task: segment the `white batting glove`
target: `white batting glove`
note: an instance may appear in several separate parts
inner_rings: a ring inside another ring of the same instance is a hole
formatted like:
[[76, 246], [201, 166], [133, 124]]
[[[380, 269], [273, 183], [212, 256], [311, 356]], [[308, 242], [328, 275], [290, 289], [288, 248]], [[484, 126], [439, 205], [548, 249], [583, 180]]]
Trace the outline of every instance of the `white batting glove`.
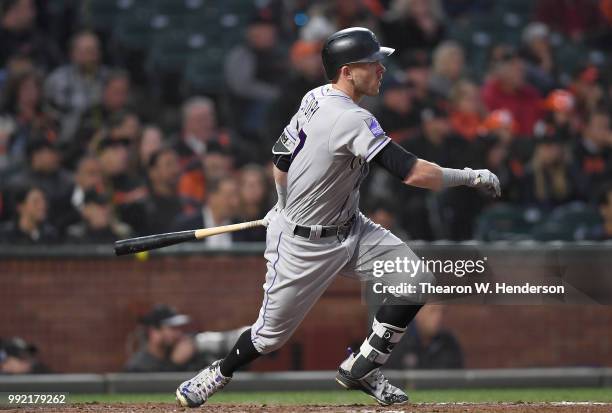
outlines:
[[270, 223], [271, 222], [275, 219], [282, 209], [282, 208], [279, 207], [278, 202], [275, 206], [270, 209], [262, 220], [263, 221], [263, 225], [267, 228]]
[[498, 177], [487, 169], [473, 170], [470, 168], [464, 168], [465, 171], [469, 173], [470, 177], [469, 181], [467, 185], [471, 187], [482, 189], [490, 195], [496, 197], [501, 196], [501, 189]]

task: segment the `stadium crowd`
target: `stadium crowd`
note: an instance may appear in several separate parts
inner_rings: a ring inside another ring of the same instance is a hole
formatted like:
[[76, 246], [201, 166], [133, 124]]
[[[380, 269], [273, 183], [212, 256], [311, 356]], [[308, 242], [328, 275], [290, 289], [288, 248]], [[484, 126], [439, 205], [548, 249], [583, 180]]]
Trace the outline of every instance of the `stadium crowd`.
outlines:
[[[0, 0], [0, 242], [14, 244], [79, 243], [106, 243], [120, 238], [258, 219], [276, 202], [271, 179], [270, 148], [308, 90], [325, 82], [320, 57], [321, 42], [332, 32], [350, 26], [365, 26], [376, 32], [382, 44], [395, 48], [378, 98], [368, 98], [362, 103], [376, 116], [388, 136], [418, 156], [448, 167], [489, 168], [501, 178], [503, 198], [492, 201], [467, 188], [452, 189], [436, 194], [404, 187], [374, 167], [362, 187], [364, 208], [374, 219], [409, 239], [472, 239], [482, 212], [503, 204], [531, 210], [531, 216], [546, 217], [565, 204], [580, 201], [583, 209], [602, 214], [580, 237], [595, 239], [612, 238], [612, 132], [610, 122], [612, 103], [612, 79], [608, 56], [612, 31], [612, 2], [607, 0], [519, 1], [455, 0], [261, 0], [249, 5], [248, 17], [232, 30], [222, 26], [233, 14], [226, 14], [215, 29], [219, 37], [240, 34], [240, 40], [222, 52], [222, 71], [197, 73], [192, 83], [181, 73], [149, 65], [147, 45], [134, 49], [122, 44], [121, 31], [95, 24], [94, 1]], [[211, 245], [226, 246], [235, 241], [263, 241], [264, 228], [207, 239]], [[213, 8], [211, 1], [156, 1], [141, 6], [158, 11], [184, 3], [188, 7]], [[489, 22], [497, 15], [509, 26], [502, 32]], [[136, 7], [139, 0], [109, 1], [105, 3]], [[243, 7], [246, 2], [227, 1], [223, 7]], [[162, 25], [164, 14], [156, 14], [151, 22]], [[199, 46], [203, 37], [188, 37]]]

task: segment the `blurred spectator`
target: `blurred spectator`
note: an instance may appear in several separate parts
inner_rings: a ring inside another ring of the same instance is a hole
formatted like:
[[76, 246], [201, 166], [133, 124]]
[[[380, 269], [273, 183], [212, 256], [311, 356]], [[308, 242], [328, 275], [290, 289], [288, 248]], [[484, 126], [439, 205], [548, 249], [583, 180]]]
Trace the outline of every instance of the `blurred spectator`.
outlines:
[[[495, 136], [502, 145], [509, 146], [514, 141], [518, 126], [511, 112], [506, 109], [497, 109], [488, 114], [481, 124], [479, 132], [482, 134], [490, 134]], [[494, 161], [491, 165], [495, 165]]]
[[581, 64], [575, 72], [574, 77], [569, 89], [576, 100], [575, 110], [578, 116], [584, 121], [588, 118], [590, 113], [597, 109], [603, 104], [604, 90], [598, 82], [601, 77], [600, 70], [597, 66], [590, 64]]
[[574, 139], [578, 132], [577, 130], [579, 126], [575, 114], [575, 100], [572, 94], [565, 90], [561, 89], [557, 89], [552, 91], [546, 98], [544, 102], [544, 108], [546, 112], [541, 120], [537, 122], [534, 128], [534, 135], [538, 136], [547, 135], [556, 135], [567, 143]]
[[398, 225], [395, 212], [389, 207], [387, 202], [375, 201], [368, 214], [368, 218], [370, 219], [375, 223], [380, 225], [391, 232], [403, 241], [410, 239], [407, 233], [400, 227]]
[[589, 0], [538, 0], [535, 12], [535, 20], [545, 23], [554, 30], [568, 36], [572, 40], [576, 42], [582, 41], [587, 34], [601, 27], [603, 20], [598, 6], [598, 2]]
[[[234, 178], [229, 176], [207, 180], [207, 201], [203, 208], [195, 213], [183, 216], [178, 222], [178, 230], [189, 230], [201, 228], [221, 226], [231, 224], [233, 219], [239, 214], [240, 208], [240, 201], [239, 188], [238, 184]], [[210, 246], [217, 247], [225, 247], [230, 246], [237, 235], [235, 232], [222, 234], [206, 238], [205, 243]]]
[[550, 33], [548, 27], [543, 23], [537, 22], [533, 22], [526, 26], [522, 33], [522, 38], [523, 46], [521, 51], [526, 64], [526, 80], [533, 86], [538, 89], [540, 93], [544, 95], [551, 91], [556, 85], [559, 74], [557, 69], [552, 47], [550, 40]]
[[140, 318], [139, 322], [144, 329], [144, 339], [141, 348], [129, 358], [124, 371], [133, 372], [154, 372], [199, 370], [228, 352], [246, 327], [223, 332], [204, 332], [193, 335], [185, 333], [183, 329], [190, 321], [190, 317], [184, 314], [180, 314], [173, 308], [166, 305], [157, 305], [147, 314]]
[[502, 199], [517, 202], [521, 199], [520, 179], [525, 175], [525, 165], [530, 159], [533, 149], [532, 140], [516, 139], [517, 125], [513, 118], [512, 113], [504, 109], [499, 109], [491, 112], [482, 123], [479, 131], [480, 137], [474, 142], [477, 155], [477, 161], [473, 167], [489, 169], [498, 176], [502, 189]]
[[62, 207], [58, 212], [54, 220], [59, 230], [62, 234], [67, 227], [80, 221], [81, 217], [80, 211], [84, 204], [86, 194], [93, 191], [101, 193], [104, 189], [104, 181], [100, 162], [96, 156], [92, 155], [87, 155], [79, 160], [74, 177], [74, 183], [67, 204]]
[[522, 201], [524, 205], [537, 207], [543, 210], [551, 210], [556, 207], [575, 198], [575, 184], [562, 140], [555, 136], [542, 136], [537, 139], [531, 162], [527, 167], [521, 183], [522, 193]]
[[152, 154], [162, 148], [164, 144], [164, 133], [157, 125], [145, 125], [143, 128], [132, 154], [132, 170], [134, 174], [141, 176], [145, 176], [150, 158]]
[[[241, 221], [247, 221], [258, 220], [265, 216], [272, 205], [268, 198], [270, 193], [270, 188], [264, 168], [256, 164], [250, 164], [243, 167], [240, 172], [240, 217]], [[235, 241], [248, 242], [260, 241], [264, 242], [266, 238], [266, 229], [263, 227], [258, 227], [236, 233]]]
[[28, 57], [40, 68], [48, 70], [58, 64], [61, 58], [59, 50], [53, 38], [42, 32], [36, 26], [36, 18], [37, 12], [34, 0], [3, 0], [0, 4], [0, 45], [0, 67], [5, 67], [10, 58], [14, 56]]
[[601, 189], [601, 185], [608, 181], [612, 180], [612, 132], [610, 122], [610, 113], [606, 110], [596, 110], [590, 114], [589, 118], [580, 138], [576, 142], [572, 151], [574, 158], [574, 168], [578, 177], [579, 183], [580, 194], [583, 199], [593, 199]]
[[280, 96], [281, 92], [280, 86], [284, 81], [287, 71], [287, 65], [285, 57], [279, 52], [279, 43], [276, 26], [271, 21], [260, 16], [250, 22], [247, 29], [246, 42], [236, 46], [230, 51], [225, 62], [225, 78], [231, 99], [232, 115], [236, 122], [239, 132], [249, 137], [258, 137], [258, 132], [263, 125], [272, 102]]
[[1, 184], [0, 185], [0, 223], [10, 218], [10, 212], [8, 208], [7, 207], [7, 201], [6, 199], [8, 195], [8, 191], [5, 190]]
[[461, 18], [467, 15], [482, 14], [489, 11], [494, 4], [488, 0], [442, 0], [442, 3], [445, 15], [453, 19]]
[[450, 101], [450, 120], [453, 131], [463, 138], [469, 141], [474, 141], [481, 132], [485, 111], [484, 106], [481, 100], [478, 86], [474, 83], [468, 80], [459, 80], [452, 88], [449, 95]]
[[300, 39], [307, 41], [315, 41], [319, 42], [323, 41], [330, 35], [339, 30], [346, 28], [355, 26], [368, 28], [376, 32], [376, 17], [380, 16], [380, 11], [373, 2], [366, 0], [334, 0], [326, 2], [313, 2], [308, 11], [309, 18], [306, 24], [300, 31]]
[[339, 30], [350, 27], [366, 27], [371, 29], [375, 29], [376, 20], [372, 18], [372, 15], [366, 6], [367, 1], [361, 0], [333, 0], [333, 4], [331, 12], [335, 26]]
[[74, 138], [82, 113], [101, 102], [104, 83], [108, 73], [108, 69], [101, 65], [101, 54], [99, 40], [94, 32], [85, 31], [77, 33], [72, 39], [70, 47], [71, 62], [54, 70], [45, 81], [45, 96], [61, 118], [61, 141], [70, 141]]
[[299, 38], [304, 41], [311, 42], [324, 42], [331, 34], [335, 33], [338, 29], [328, 16], [325, 15], [325, 7], [320, 3], [313, 3], [308, 10], [308, 20], [304, 26], [299, 30]]
[[130, 142], [125, 139], [113, 139], [107, 136], [100, 141], [98, 145], [97, 151], [105, 183], [105, 189], [111, 196], [112, 202], [116, 209], [119, 219], [131, 226], [135, 232], [141, 233], [145, 230], [146, 224], [146, 218], [143, 208], [143, 202], [147, 195], [146, 187], [140, 181], [140, 180], [129, 174], [129, 153], [128, 149]]
[[47, 202], [48, 200], [49, 218], [52, 222], [59, 212], [61, 212], [68, 201], [72, 187], [72, 178], [69, 172], [65, 170], [61, 167], [61, 156], [56, 144], [44, 138], [35, 137], [27, 144], [28, 165], [19, 173], [13, 176], [8, 183], [11, 188], [30, 186], [36, 186], [44, 191]]
[[406, 77], [406, 81], [412, 85], [412, 95], [415, 106], [421, 110], [425, 107], [434, 104], [434, 99], [431, 95], [429, 85], [429, 81], [431, 73], [431, 69], [426, 55], [415, 53], [404, 66], [404, 70]]
[[[408, 151], [445, 167], [452, 167], [471, 164], [468, 158], [471, 154], [467, 149], [466, 142], [457, 136], [453, 135], [448, 115], [443, 109], [435, 106], [430, 106], [422, 110], [421, 114], [422, 128], [421, 135], [402, 144]], [[407, 230], [411, 238], [416, 239], [431, 240], [436, 238], [435, 230], [430, 220], [430, 208], [428, 204], [428, 198], [431, 194], [421, 188], [407, 188], [399, 192], [403, 200], [399, 203], [404, 205], [402, 218], [402, 227]]]
[[195, 203], [189, 203], [184, 199], [178, 195], [177, 184], [180, 174], [180, 168], [178, 156], [172, 148], [164, 147], [152, 153], [149, 160], [147, 173], [148, 181], [148, 196], [145, 200], [146, 226], [145, 232], [148, 234], [171, 232], [176, 224], [175, 221], [182, 212], [195, 212]]
[[423, 109], [420, 118], [422, 127], [420, 136], [405, 143], [404, 147], [413, 153], [417, 154], [425, 159], [432, 159], [432, 161], [444, 166], [461, 162], [455, 156], [466, 156], [466, 154], [451, 154], [451, 149], [458, 146], [464, 147], [463, 141], [453, 134], [448, 114], [444, 109], [433, 105]]
[[0, 339], [0, 375], [5, 374], [43, 374], [50, 373], [49, 368], [44, 364], [38, 360], [38, 349], [35, 345], [28, 343], [20, 337], [11, 337], [13, 338]]
[[318, 42], [309, 42], [298, 40], [292, 46], [290, 52], [292, 71], [289, 79], [282, 87], [283, 92], [275, 102], [269, 116], [270, 122], [269, 133], [270, 137], [275, 139], [279, 136], [289, 120], [298, 109], [302, 98], [308, 91], [325, 83], [325, 77], [321, 57], [321, 44]]
[[609, 182], [603, 186], [599, 193], [598, 204], [599, 212], [603, 222], [599, 225], [589, 229], [584, 239], [599, 241], [612, 239], [612, 184]]
[[114, 217], [112, 205], [109, 197], [99, 193], [95, 190], [90, 190], [84, 194], [84, 198], [79, 210], [81, 217], [80, 221], [69, 226], [67, 230], [68, 242], [76, 244], [109, 244], [117, 240], [129, 237], [131, 233], [130, 227], [126, 224], [119, 221]]
[[206, 177], [202, 160], [211, 147], [229, 147], [231, 143], [230, 131], [218, 128], [216, 109], [213, 101], [206, 97], [192, 97], [182, 105], [182, 127], [181, 138], [175, 143], [175, 148], [179, 156], [183, 173], [179, 182], [179, 193], [184, 196], [204, 203], [206, 193]]
[[504, 45], [500, 45], [493, 49], [490, 75], [483, 86], [482, 91], [483, 100], [489, 110], [506, 109], [511, 112], [518, 125], [519, 134], [525, 136], [531, 136], [535, 123], [541, 118], [542, 114], [540, 103], [540, 96], [537, 90], [525, 82], [525, 64], [522, 58], [510, 47]]
[[9, 79], [0, 106], [1, 129], [0, 134], [0, 147], [4, 146], [0, 151], [0, 175], [3, 170], [10, 173], [23, 166], [26, 161], [26, 151], [28, 143], [36, 136], [42, 136], [50, 140], [55, 140], [57, 131], [57, 126], [53, 119], [43, 111], [42, 86], [42, 78], [38, 73], [32, 70], [24, 70], [16, 73]]
[[407, 333], [399, 343], [395, 346], [394, 350], [386, 364], [387, 368], [400, 370], [419, 369], [459, 369], [464, 367], [463, 353], [459, 343], [453, 334], [442, 327], [445, 309], [444, 305], [436, 305], [428, 304], [421, 309], [413, 322], [409, 325]]
[[145, 341], [141, 349], [130, 357], [125, 367], [127, 372], [152, 372], [175, 371], [185, 371], [191, 369], [190, 363], [197, 352], [193, 338], [184, 333], [181, 328], [190, 322], [190, 317], [186, 315], [177, 313], [175, 309], [164, 305], [158, 305], [139, 320], [145, 329]]
[[363, 0], [334, 0], [329, 2], [329, 7], [327, 11], [328, 18], [335, 27], [335, 31], [350, 27], [365, 27], [377, 32], [377, 21], [376, 17], [380, 17], [380, 13], [371, 1]]
[[8, 78], [16, 75], [22, 72], [33, 71], [37, 70], [34, 64], [30, 58], [26, 56], [18, 55], [12, 55], [9, 59], [5, 65], [6, 66], [0, 67], [0, 90], [3, 90], [6, 84]]
[[192, 97], [183, 104], [181, 112], [182, 112], [181, 138], [176, 145], [176, 149], [180, 157], [183, 167], [206, 152], [207, 146], [211, 141], [219, 141], [225, 145], [229, 145], [229, 136], [218, 130], [217, 117], [214, 103], [209, 97]]
[[129, 145], [135, 145], [141, 131], [140, 119], [136, 113], [129, 111], [122, 111], [113, 114], [108, 121], [108, 134], [111, 139], [118, 140], [124, 139], [131, 144]]
[[413, 87], [412, 83], [406, 80], [402, 73], [388, 73], [383, 79], [381, 94], [382, 96], [381, 105], [374, 112], [374, 114], [381, 125], [383, 125], [388, 136], [398, 143], [411, 138], [418, 134], [420, 122], [419, 109], [414, 103], [412, 94]]
[[429, 86], [433, 93], [445, 99], [448, 99], [452, 88], [459, 80], [463, 74], [464, 70], [464, 64], [465, 58], [463, 49], [459, 43], [450, 40], [442, 43], [437, 46], [433, 53], [433, 69], [429, 81]]
[[71, 142], [72, 150], [76, 153], [80, 154], [84, 148], [86, 148], [95, 133], [102, 128], [107, 126], [109, 121], [126, 110], [129, 101], [130, 93], [130, 81], [127, 72], [117, 70], [109, 73], [105, 80], [103, 89], [101, 102], [94, 105], [85, 111], [81, 116], [78, 128], [73, 142]]
[[202, 162], [204, 169], [204, 174], [207, 180], [214, 180], [223, 178], [233, 173], [235, 164], [235, 160], [231, 152], [226, 148], [216, 143], [212, 143], [209, 147], [207, 152], [202, 158]]
[[58, 236], [56, 230], [46, 222], [47, 214], [47, 203], [45, 195], [43, 191], [36, 187], [32, 186], [17, 190], [14, 195], [16, 208], [16, 214], [13, 220], [5, 223], [0, 228], [0, 242], [16, 245], [48, 244], [58, 242]]
[[437, 0], [396, 0], [387, 19], [382, 22], [382, 28], [384, 36], [389, 46], [395, 48], [397, 56], [401, 64], [405, 65], [411, 54], [415, 49], [423, 50], [429, 52], [444, 38], [446, 31], [443, 23], [441, 6]]

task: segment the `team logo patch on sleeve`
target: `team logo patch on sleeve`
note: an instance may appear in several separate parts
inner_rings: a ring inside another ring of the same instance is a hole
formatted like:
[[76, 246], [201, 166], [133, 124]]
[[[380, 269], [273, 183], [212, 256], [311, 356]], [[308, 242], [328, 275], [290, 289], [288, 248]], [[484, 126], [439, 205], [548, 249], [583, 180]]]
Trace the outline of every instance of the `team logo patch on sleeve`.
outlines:
[[369, 129], [374, 136], [377, 137], [385, 134], [384, 130], [382, 128], [376, 119], [376, 118], [373, 117], [365, 122], [368, 124]]
[[297, 141], [289, 136], [285, 130], [278, 139], [274, 145], [272, 149], [273, 154], [280, 155], [287, 155], [292, 154], [296, 146]]

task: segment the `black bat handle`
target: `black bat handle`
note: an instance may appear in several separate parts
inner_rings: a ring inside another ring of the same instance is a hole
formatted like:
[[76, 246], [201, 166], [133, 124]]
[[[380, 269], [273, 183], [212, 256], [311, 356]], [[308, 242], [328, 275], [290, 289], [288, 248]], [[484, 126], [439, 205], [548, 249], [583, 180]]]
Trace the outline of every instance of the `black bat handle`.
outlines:
[[115, 242], [115, 254], [118, 256], [130, 254], [164, 247], [188, 241], [196, 240], [195, 234], [195, 230], [186, 230], [188, 231], [173, 232], [169, 233], [159, 234], [121, 240]]

